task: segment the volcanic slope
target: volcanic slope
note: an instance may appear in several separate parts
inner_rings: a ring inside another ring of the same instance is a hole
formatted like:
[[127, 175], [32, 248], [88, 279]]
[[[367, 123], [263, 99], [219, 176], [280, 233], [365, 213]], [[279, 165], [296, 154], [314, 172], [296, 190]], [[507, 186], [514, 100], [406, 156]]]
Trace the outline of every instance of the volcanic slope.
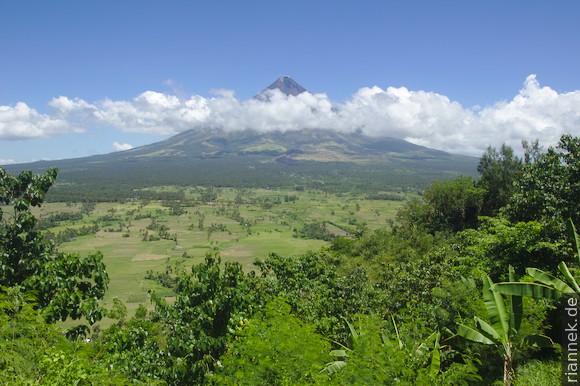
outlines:
[[120, 152], [75, 159], [37, 162], [30, 164], [10, 165], [5, 168], [12, 172], [29, 169], [41, 171], [53, 166], [59, 168], [59, 182], [62, 189], [78, 189], [104, 192], [112, 190], [127, 192], [135, 188], [157, 185], [191, 185], [274, 188], [299, 186], [340, 190], [360, 189], [365, 190], [385, 190], [409, 187], [420, 189], [438, 179], [453, 178], [459, 175], [475, 175], [478, 159], [471, 157], [455, 155], [415, 145], [400, 139], [367, 137], [359, 132], [341, 133], [332, 130], [308, 129], [293, 131], [274, 131], [263, 133], [251, 130], [226, 132], [218, 129], [191, 129], [163, 141]]

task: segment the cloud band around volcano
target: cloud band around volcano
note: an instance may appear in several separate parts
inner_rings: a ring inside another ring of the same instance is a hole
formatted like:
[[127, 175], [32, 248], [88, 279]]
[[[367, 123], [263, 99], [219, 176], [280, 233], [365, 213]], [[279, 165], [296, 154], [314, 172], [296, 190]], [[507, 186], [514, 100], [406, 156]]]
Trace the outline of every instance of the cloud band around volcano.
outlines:
[[51, 114], [41, 114], [21, 101], [14, 106], [0, 106], [0, 140], [27, 139], [59, 135], [68, 132], [87, 132], [96, 127], [109, 127], [126, 132], [162, 135], [170, 135], [198, 127], [210, 127], [231, 130], [253, 129], [258, 131], [293, 130], [308, 128], [323, 128], [346, 132], [361, 129], [366, 135], [397, 137], [421, 145], [458, 154], [480, 155], [488, 145], [498, 146], [505, 142], [518, 150], [521, 139], [539, 139], [542, 145], [554, 144], [562, 133], [569, 132], [577, 136], [580, 131], [580, 91], [559, 93], [549, 87], [541, 87], [535, 75], [531, 75], [526, 78], [522, 88], [512, 100], [500, 102], [484, 108], [467, 108], [443, 95], [434, 92], [409, 90], [404, 87], [390, 87], [383, 89], [377, 86], [361, 88], [346, 102], [334, 102], [325, 94], [302, 93], [298, 95], [287, 95], [277, 90], [268, 90], [268, 99], [237, 100], [232, 92], [221, 91], [212, 99], [196, 95], [186, 98], [149, 90], [128, 101], [104, 100], [93, 102], [61, 96], [50, 100]]

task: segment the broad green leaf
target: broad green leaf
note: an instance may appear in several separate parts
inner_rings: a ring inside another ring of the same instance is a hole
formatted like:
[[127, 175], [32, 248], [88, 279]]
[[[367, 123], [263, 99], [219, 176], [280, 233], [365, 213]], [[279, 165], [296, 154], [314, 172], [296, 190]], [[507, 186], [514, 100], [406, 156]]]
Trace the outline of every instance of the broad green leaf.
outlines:
[[[523, 305], [522, 296], [518, 294], [510, 294], [510, 306], [511, 310], [510, 319], [510, 328], [515, 335], [520, 328], [523, 315]], [[517, 282], [517, 280], [513, 266], [509, 265], [509, 278], [510, 282]]]
[[423, 355], [429, 352], [431, 346], [435, 347], [439, 345], [439, 341], [440, 333], [436, 331], [432, 333], [419, 345], [415, 351], [418, 355]]
[[482, 290], [484, 302], [489, 315], [491, 324], [494, 330], [498, 332], [502, 337], [502, 341], [507, 341], [509, 333], [509, 324], [510, 316], [501, 293], [491, 291], [490, 288], [494, 283], [486, 274], [483, 279], [483, 290]]
[[552, 347], [554, 343], [550, 338], [544, 335], [537, 334], [533, 334], [533, 335], [526, 336], [523, 340], [523, 344], [530, 346], [543, 348]]
[[568, 282], [572, 288], [576, 293], [580, 295], [580, 288], [577, 283], [575, 278], [573, 276], [564, 262], [561, 262], [558, 266], [558, 268], [562, 273], [568, 281]]
[[340, 350], [332, 350], [330, 353], [331, 356], [340, 357], [348, 357], [346, 350], [342, 349], [338, 349]]
[[319, 372], [323, 373], [323, 372], [328, 374], [328, 376], [332, 376], [335, 372], [336, 373], [346, 366], [348, 364], [344, 361], [334, 361], [326, 364], [326, 366]]
[[348, 327], [351, 334], [352, 342], [354, 347], [356, 345], [358, 341], [358, 337], [360, 336], [360, 333], [357, 332], [354, 326], [350, 321], [345, 318], [343, 318], [347, 324]]
[[462, 324], [459, 324], [457, 334], [469, 340], [480, 343], [491, 345], [498, 344], [487, 337], [480, 332], [470, 327], [466, 326]]
[[433, 375], [437, 375], [439, 373], [441, 361], [440, 354], [439, 335], [437, 334], [434, 347], [432, 351], [431, 352], [431, 361], [429, 369], [429, 373]]
[[477, 326], [478, 326], [480, 330], [484, 332], [487, 336], [492, 338], [499, 342], [503, 339], [502, 338], [499, 334], [499, 332], [495, 330], [492, 326], [480, 318], [476, 316], [474, 318]]
[[527, 268], [526, 270], [529, 275], [536, 280], [547, 286], [552, 287], [558, 291], [564, 293], [573, 293], [574, 291], [570, 286], [563, 281], [547, 272], [534, 268]]
[[534, 283], [526, 283], [518, 282], [514, 283], [508, 282], [503, 283], [496, 283], [491, 288], [492, 291], [507, 295], [511, 295], [526, 296], [534, 298], [559, 299], [562, 294], [561, 292], [542, 284]]
[[467, 278], [463, 276], [461, 276], [460, 279], [465, 286], [469, 288], [473, 288], [476, 287], [474, 279], [470, 278]]

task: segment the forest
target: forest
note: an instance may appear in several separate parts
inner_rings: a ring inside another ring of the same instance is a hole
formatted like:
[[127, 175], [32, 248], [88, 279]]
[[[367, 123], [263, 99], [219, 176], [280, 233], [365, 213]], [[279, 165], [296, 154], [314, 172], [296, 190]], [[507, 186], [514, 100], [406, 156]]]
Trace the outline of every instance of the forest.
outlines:
[[[220, 192], [211, 185], [195, 190], [192, 197], [177, 189], [127, 190], [131, 220], [120, 216], [120, 204], [99, 215], [99, 229], [140, 244], [165, 243], [184, 256], [167, 261], [163, 269], [141, 273], [155, 284], [137, 304], [108, 297], [115, 270], [103, 252], [89, 248], [77, 252], [69, 240], [95, 237], [96, 225], [83, 220], [95, 215], [95, 202], [85, 202], [73, 210], [38, 216], [58, 177], [56, 168], [37, 175], [27, 170], [15, 176], [0, 168], [0, 384], [10, 385], [311, 385], [561, 385], [579, 380], [575, 322], [580, 291], [580, 240], [576, 227], [580, 222], [580, 138], [564, 134], [556, 145], [544, 150], [537, 141], [523, 142], [524, 154], [520, 158], [511, 147], [488, 148], [478, 161], [478, 175], [437, 181], [417, 193], [372, 191], [372, 182], [362, 190], [368, 199], [377, 201], [373, 211], [317, 188], [319, 201], [343, 200], [345, 208], [315, 221], [302, 221], [284, 210], [284, 205], [298, 205], [308, 197], [301, 186], [274, 198], [253, 197], [243, 190], [232, 190], [231, 204], [220, 205], [215, 201]], [[265, 230], [266, 216], [253, 219], [245, 212], [250, 199], [263, 209], [279, 208], [286, 222], [272, 225], [298, 243], [309, 243], [309, 249], [296, 255], [273, 251], [243, 264], [234, 257], [221, 256], [226, 246]], [[186, 231], [197, 232], [212, 243], [202, 259], [187, 258], [195, 248], [187, 244]], [[156, 216], [159, 212], [177, 217], [183, 230], [179, 234]], [[385, 221], [382, 213], [390, 208], [386, 202], [398, 202], [396, 214]], [[373, 227], [359, 221], [363, 213], [378, 220]], [[155, 200], [160, 206], [145, 212], [146, 200]], [[215, 213], [231, 222], [212, 221]], [[139, 230], [129, 222], [143, 224]]]

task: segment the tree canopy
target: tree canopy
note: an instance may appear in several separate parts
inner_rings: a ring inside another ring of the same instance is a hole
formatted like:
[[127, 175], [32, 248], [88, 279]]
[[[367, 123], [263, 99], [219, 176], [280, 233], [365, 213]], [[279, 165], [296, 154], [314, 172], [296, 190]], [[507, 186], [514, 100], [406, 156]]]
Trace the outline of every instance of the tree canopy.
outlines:
[[98, 251], [83, 259], [77, 254], [59, 252], [52, 241], [45, 241], [36, 227], [37, 221], [30, 208], [41, 206], [47, 192], [57, 178], [57, 169], [50, 169], [42, 175], [34, 175], [29, 171], [23, 172], [17, 177], [6, 173], [4, 169], [0, 169], [0, 201], [12, 209], [8, 211], [0, 209], [0, 285], [8, 287], [21, 286], [24, 291], [33, 291], [37, 299], [37, 303], [47, 321], [84, 318], [92, 324], [101, 319], [105, 313], [98, 303], [105, 293], [109, 278], [102, 260], [102, 256]]

